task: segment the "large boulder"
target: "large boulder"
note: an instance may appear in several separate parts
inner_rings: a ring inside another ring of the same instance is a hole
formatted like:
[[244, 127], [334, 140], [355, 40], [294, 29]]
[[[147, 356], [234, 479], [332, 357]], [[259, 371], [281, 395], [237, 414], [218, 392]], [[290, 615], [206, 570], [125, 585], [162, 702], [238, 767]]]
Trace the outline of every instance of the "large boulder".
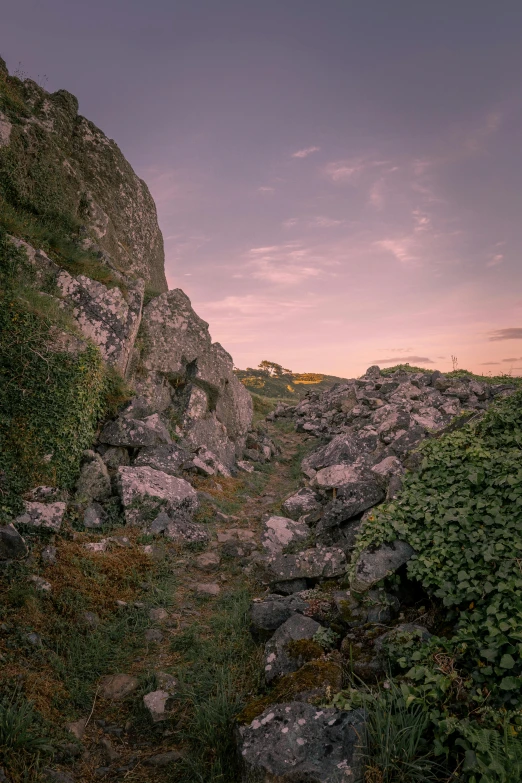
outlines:
[[27, 525], [33, 527], [39, 527], [55, 531], [60, 529], [67, 506], [65, 502], [46, 503], [27, 501], [25, 504], [25, 512], [14, 520], [15, 524], [20, 525]]
[[351, 588], [357, 592], [364, 592], [368, 590], [375, 584], [393, 573], [404, 564], [415, 554], [415, 550], [406, 542], [399, 540], [388, 543], [375, 547], [369, 547], [360, 554], [355, 565], [354, 575], [351, 582]]
[[127, 523], [132, 524], [150, 521], [162, 510], [169, 512], [183, 511], [190, 514], [198, 508], [198, 494], [188, 482], [149, 467], [133, 467], [121, 466], [118, 471], [117, 482]]
[[248, 392], [235, 376], [232, 359], [219, 343], [212, 343], [207, 323], [196, 315], [187, 296], [179, 288], [153, 299], [144, 309], [142, 318], [143, 348], [136, 357], [134, 381], [141, 395], [146, 398], [157, 411], [172, 409], [179, 422], [180, 433], [192, 449], [205, 446], [228, 466], [232, 465], [235, 457], [241, 455], [252, 418], [252, 401]]
[[141, 448], [134, 462], [134, 466], [147, 466], [159, 471], [172, 475], [176, 475], [179, 471], [181, 467], [189, 458], [189, 453], [177, 445], [173, 443]]
[[291, 702], [271, 706], [249, 724], [239, 729], [239, 746], [245, 769], [243, 781], [256, 780], [265, 783], [357, 783], [362, 774], [361, 739], [364, 734], [365, 715], [362, 711], [343, 712], [329, 708], [320, 708], [301, 702]]

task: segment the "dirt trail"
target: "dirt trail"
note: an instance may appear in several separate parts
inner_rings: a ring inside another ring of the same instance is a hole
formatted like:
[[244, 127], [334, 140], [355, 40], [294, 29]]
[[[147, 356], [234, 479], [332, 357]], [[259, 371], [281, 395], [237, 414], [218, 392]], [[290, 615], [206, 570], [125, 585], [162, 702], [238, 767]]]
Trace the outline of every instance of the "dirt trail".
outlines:
[[[284, 425], [271, 425], [268, 433], [282, 450], [273, 462], [258, 466], [252, 474], [245, 473], [233, 479], [201, 478], [195, 482], [198, 490], [208, 496], [198, 517], [210, 534], [208, 545], [165, 546], [152, 541], [155, 574], [148, 583], [142, 583], [143, 590], [137, 601], [150, 619], [150, 608], [165, 609], [166, 618], [149, 622], [135, 633], [149, 638], [125, 668], [125, 673], [138, 678], [139, 686], [132, 696], [120, 703], [97, 697], [82, 742], [85, 750], [73, 765], [76, 781], [123, 780], [131, 782], [174, 781], [181, 783], [234, 783], [239, 779], [233, 744], [233, 717], [260, 690], [261, 650], [253, 644], [248, 628], [247, 608], [252, 597], [266, 590], [256, 579], [250, 556], [254, 547], [259, 551], [262, 520], [267, 513], [281, 513], [280, 502], [299, 485], [298, 463], [309, 442], [317, 439], [286, 430]], [[158, 686], [164, 673], [175, 678], [177, 686], [169, 703], [169, 718], [154, 725], [143, 705], [143, 696]]]

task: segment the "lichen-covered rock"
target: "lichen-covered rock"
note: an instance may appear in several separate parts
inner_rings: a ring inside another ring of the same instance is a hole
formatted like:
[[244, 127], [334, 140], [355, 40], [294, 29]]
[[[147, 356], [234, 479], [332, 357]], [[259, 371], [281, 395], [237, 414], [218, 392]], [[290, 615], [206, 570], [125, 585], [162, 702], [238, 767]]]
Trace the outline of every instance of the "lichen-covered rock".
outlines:
[[0, 560], [16, 560], [24, 558], [28, 553], [27, 547], [23, 538], [12, 524], [0, 526]]
[[144, 521], [156, 511], [164, 510], [168, 512], [183, 511], [190, 514], [198, 508], [198, 500], [197, 493], [191, 485], [186, 481], [148, 467], [127, 467], [123, 466], [118, 469], [118, 486], [127, 524], [133, 524]]
[[309, 606], [309, 602], [298, 594], [287, 596], [272, 594], [262, 600], [254, 601], [251, 606], [250, 611], [251, 630], [254, 635], [258, 637], [265, 637], [276, 630], [294, 614], [303, 614]]
[[48, 212], [81, 222], [84, 228], [83, 246], [99, 253], [100, 258], [109, 268], [146, 281], [151, 288], [160, 292], [167, 289], [164, 268], [163, 239], [158, 225], [155, 205], [146, 184], [136, 175], [116, 144], [91, 122], [78, 114], [78, 100], [63, 89], [51, 94], [28, 78], [19, 90], [17, 100], [5, 108], [2, 117], [2, 147], [8, 167], [11, 158], [18, 164], [11, 177], [11, 192], [21, 200], [19, 194], [24, 194], [24, 202], [31, 213], [42, 214]]
[[356, 783], [362, 775], [361, 738], [364, 734], [365, 716], [362, 711], [343, 712], [333, 709], [323, 709], [301, 702], [289, 702], [269, 707], [248, 725], [239, 728], [239, 747], [244, 765], [243, 781], [257, 780], [263, 783]]
[[43, 503], [29, 501], [25, 503], [25, 513], [21, 515], [14, 520], [15, 524], [36, 527], [40, 527], [56, 531], [60, 529], [67, 505], [65, 502]]
[[286, 547], [293, 544], [297, 545], [305, 543], [311, 532], [305, 523], [279, 516], [271, 516], [263, 522], [262, 544], [266, 552], [271, 555], [275, 555], [282, 552]]
[[273, 583], [278, 583], [306, 579], [315, 580], [342, 576], [346, 571], [347, 564], [344, 552], [336, 547], [317, 546], [317, 547], [305, 550], [297, 554], [279, 554], [265, 558], [264, 567], [268, 580]]
[[[275, 632], [271, 638], [266, 644], [264, 656], [265, 662], [265, 679], [269, 683], [277, 677], [297, 671], [305, 661], [314, 658], [320, 657], [322, 653], [322, 648], [311, 641], [316, 633], [321, 629], [321, 625], [311, 618], [300, 614], [293, 614]], [[299, 645], [298, 642], [312, 642], [309, 644]]]
[[415, 554], [414, 549], [406, 542], [397, 540], [390, 543], [386, 543], [376, 547], [371, 547], [365, 550], [359, 555], [355, 567], [354, 575], [351, 582], [351, 588], [357, 592], [365, 592], [382, 579], [393, 573], [404, 564]]
[[134, 462], [134, 466], [147, 466], [171, 475], [177, 475], [181, 467], [189, 458], [189, 453], [173, 443], [141, 448]]
[[122, 416], [105, 424], [99, 439], [102, 444], [121, 447], [151, 447], [163, 444], [171, 444], [172, 440], [166, 427], [157, 414], [153, 414], [142, 420]]
[[309, 488], [302, 488], [286, 499], [282, 505], [282, 509], [286, 515], [292, 519], [296, 520], [305, 515], [317, 513], [322, 507], [316, 498], [315, 492]]
[[176, 412], [181, 434], [188, 445], [195, 450], [202, 446], [214, 453], [227, 468], [233, 464], [235, 456], [241, 456], [252, 418], [252, 401], [248, 392], [235, 376], [231, 356], [217, 343], [212, 343], [207, 324], [193, 310], [187, 296], [177, 288], [154, 299], [144, 308], [142, 322], [144, 348], [135, 358], [135, 383], [141, 395], [158, 411], [170, 408]]

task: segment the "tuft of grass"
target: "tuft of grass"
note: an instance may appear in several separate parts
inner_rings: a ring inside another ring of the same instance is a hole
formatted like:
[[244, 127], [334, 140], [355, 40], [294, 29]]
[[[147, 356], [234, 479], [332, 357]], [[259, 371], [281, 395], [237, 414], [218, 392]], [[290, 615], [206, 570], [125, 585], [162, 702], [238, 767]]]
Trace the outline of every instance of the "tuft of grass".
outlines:
[[51, 752], [52, 748], [48, 740], [43, 734], [43, 728], [41, 719], [35, 711], [33, 705], [23, 697], [19, 689], [15, 688], [10, 695], [4, 696], [0, 701], [0, 761], [20, 760], [20, 756], [31, 756], [47, 754]]

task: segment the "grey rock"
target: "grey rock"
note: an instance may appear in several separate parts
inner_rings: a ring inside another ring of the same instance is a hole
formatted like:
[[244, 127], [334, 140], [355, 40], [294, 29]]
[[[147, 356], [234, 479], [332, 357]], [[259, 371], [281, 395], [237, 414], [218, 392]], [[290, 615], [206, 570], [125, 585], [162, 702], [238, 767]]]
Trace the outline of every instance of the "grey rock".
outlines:
[[172, 444], [147, 447], [141, 448], [139, 453], [134, 462], [134, 466], [148, 466], [171, 475], [177, 475], [183, 463], [187, 461], [189, 457], [189, 453], [174, 443]]
[[304, 515], [317, 513], [322, 507], [316, 498], [315, 492], [309, 488], [302, 488], [289, 497], [282, 503], [282, 510], [290, 519], [297, 520]]
[[167, 704], [171, 696], [170, 692], [160, 689], [147, 694], [143, 698], [143, 702], [145, 707], [148, 711], [154, 723], [160, 722], [165, 720], [169, 717], [167, 710]]
[[362, 711], [342, 712], [332, 709], [323, 709], [301, 702], [290, 702], [270, 707], [250, 724], [239, 729], [239, 746], [245, 769], [245, 780], [256, 780], [277, 783], [356, 783], [362, 776], [361, 738], [364, 734], [365, 715]]
[[355, 573], [350, 587], [357, 592], [365, 592], [378, 582], [394, 572], [408, 561], [415, 553], [412, 547], [404, 541], [396, 540], [396, 541], [367, 549], [360, 554], [355, 567]]
[[150, 514], [155, 510], [194, 512], [198, 506], [197, 493], [187, 481], [169, 475], [149, 467], [119, 467], [118, 472], [118, 487], [123, 506], [127, 523], [132, 524], [139, 522], [143, 513]]
[[334, 547], [317, 546], [297, 554], [280, 554], [266, 558], [265, 567], [269, 581], [278, 583], [304, 579], [317, 580], [323, 578], [329, 578], [341, 576], [346, 572], [346, 558], [344, 553], [341, 549]]
[[214, 597], [220, 594], [221, 588], [219, 584], [215, 583], [198, 583], [195, 588], [197, 593], [202, 596], [212, 596]]
[[431, 638], [431, 634], [425, 627], [415, 623], [404, 623], [394, 627], [394, 628], [378, 637], [374, 643], [374, 649], [378, 654], [382, 653], [386, 642], [392, 642], [396, 640], [400, 644], [401, 636], [413, 634], [415, 636], [420, 640], [425, 641], [429, 640]]
[[83, 517], [83, 523], [86, 528], [91, 529], [97, 528], [103, 525], [106, 519], [106, 513], [101, 505], [97, 502], [93, 502], [85, 509]]
[[373, 475], [370, 480], [354, 477], [353, 481], [339, 488], [335, 499], [326, 505], [321, 519], [317, 527], [318, 533], [346, 522], [385, 499], [385, 490]]
[[265, 662], [265, 678], [268, 684], [277, 677], [297, 671], [303, 664], [306, 658], [292, 650], [290, 643], [294, 641], [311, 640], [322, 626], [310, 617], [294, 614], [279, 627], [265, 646], [264, 658]]
[[100, 619], [98, 615], [93, 612], [87, 611], [83, 613], [83, 617], [86, 624], [92, 628], [97, 628], [100, 623]]
[[100, 696], [108, 700], [120, 701], [126, 698], [136, 691], [139, 686], [139, 682], [137, 678], [133, 676], [125, 674], [116, 674], [102, 677], [100, 681]]
[[163, 633], [158, 629], [147, 629], [145, 633], [145, 639], [147, 642], [160, 643], [163, 639]]
[[105, 448], [102, 454], [101, 454], [103, 461], [109, 470], [117, 470], [118, 467], [122, 465], [126, 466], [130, 465], [130, 458], [128, 450], [124, 447], [110, 446]]
[[57, 550], [56, 546], [52, 545], [47, 545], [41, 552], [41, 559], [45, 565], [55, 565], [57, 560]]
[[105, 424], [99, 439], [101, 443], [119, 447], [150, 447], [165, 444], [170, 444], [172, 440], [165, 426], [156, 413], [143, 420], [133, 419], [122, 416]]
[[149, 619], [155, 622], [162, 622], [168, 619], [169, 615], [167, 611], [164, 608], [160, 607], [158, 608], [154, 608], [149, 611]]
[[17, 560], [22, 559], [27, 556], [28, 552], [27, 546], [23, 538], [12, 524], [0, 526], [0, 560]]
[[51, 530], [58, 531], [61, 526], [67, 505], [65, 502], [44, 503], [27, 501], [25, 504], [25, 513], [15, 519], [13, 523], [35, 527], [40, 527]]
[[54, 770], [50, 768], [44, 768], [43, 771], [44, 780], [50, 783], [75, 783], [76, 778], [72, 774], [68, 773], [58, 770]]
[[204, 543], [210, 540], [210, 535], [203, 525], [189, 521], [180, 515], [170, 522], [165, 531], [165, 537], [175, 541], [182, 541], [188, 543]]
[[[168, 514], [162, 511], [158, 515], [152, 522], [147, 532], [152, 535], [156, 535], [165, 532], [172, 521]], [[187, 517], [187, 521], [189, 521]]]
[[32, 575], [28, 577], [29, 581], [33, 584], [36, 590], [40, 592], [49, 593], [52, 591], [52, 587], [51, 583], [42, 577], [36, 575]]
[[262, 637], [272, 633], [294, 614], [303, 614], [310, 604], [298, 594], [285, 597], [271, 594], [266, 599], [253, 602], [250, 609], [251, 630], [255, 636]]
[[107, 468], [100, 455], [91, 450], [86, 450], [83, 455], [83, 463], [78, 481], [76, 487], [76, 493], [78, 498], [82, 500], [93, 501], [101, 501], [107, 499], [111, 494], [111, 484]]
[[212, 571], [216, 570], [219, 566], [221, 561], [219, 554], [215, 551], [208, 551], [210, 552], [205, 552], [196, 557], [195, 562], [196, 568], [207, 571]]
[[308, 584], [306, 578], [299, 578], [297, 579], [292, 579], [280, 582], [276, 580], [271, 583], [272, 590], [276, 593], [280, 594], [283, 596], [290, 596], [307, 590]]
[[282, 552], [287, 546], [301, 543], [304, 544], [308, 538], [310, 533], [309, 529], [305, 523], [279, 516], [271, 516], [263, 522], [262, 543], [263, 547], [268, 554], [275, 555]]
[[150, 766], [160, 768], [166, 767], [173, 763], [177, 762], [183, 758], [183, 754], [178, 751], [174, 750], [172, 751], [168, 751], [150, 756], [148, 758], [144, 759], [142, 763], [146, 766]]

